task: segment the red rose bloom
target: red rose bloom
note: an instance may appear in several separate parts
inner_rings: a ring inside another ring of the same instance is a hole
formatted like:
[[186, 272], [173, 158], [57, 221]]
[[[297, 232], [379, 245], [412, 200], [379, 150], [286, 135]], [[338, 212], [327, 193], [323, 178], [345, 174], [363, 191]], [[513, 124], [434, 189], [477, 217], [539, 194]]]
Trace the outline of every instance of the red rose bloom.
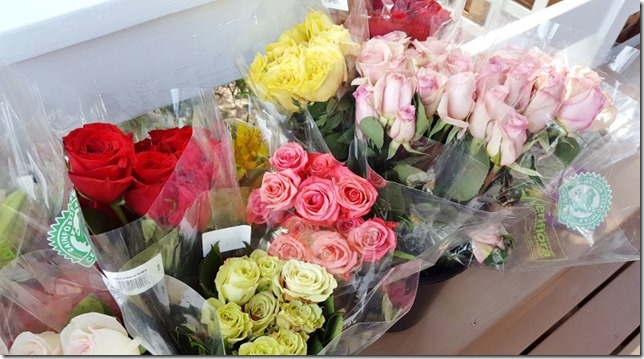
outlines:
[[192, 127], [187, 126], [180, 128], [174, 128], [162, 130], [155, 130], [148, 132], [151, 140], [151, 145], [156, 147], [159, 152], [175, 154], [177, 158], [181, 157], [183, 151], [188, 144], [192, 136]]
[[449, 12], [443, 9], [441, 5], [433, 0], [395, 0], [393, 7], [389, 10], [383, 9], [383, 0], [373, 0], [370, 13], [369, 21], [369, 29], [371, 37], [382, 35], [395, 31], [403, 31], [413, 39], [417, 39], [423, 41], [434, 34], [442, 24], [448, 20], [450, 16]]
[[133, 211], [139, 215], [144, 215], [149, 209], [159, 194], [163, 186], [174, 170], [177, 162], [176, 158], [171, 154], [166, 154], [158, 152], [148, 151], [136, 154], [137, 161], [133, 169], [133, 175], [135, 179], [133, 187], [124, 196], [127, 203]]
[[134, 146], [132, 135], [126, 135], [117, 127], [111, 124], [99, 123], [93, 123], [74, 130], [63, 138], [64, 148], [69, 160], [69, 171], [70, 179], [78, 192], [97, 202], [110, 203], [118, 199], [121, 195], [132, 183], [131, 168], [135, 160]]

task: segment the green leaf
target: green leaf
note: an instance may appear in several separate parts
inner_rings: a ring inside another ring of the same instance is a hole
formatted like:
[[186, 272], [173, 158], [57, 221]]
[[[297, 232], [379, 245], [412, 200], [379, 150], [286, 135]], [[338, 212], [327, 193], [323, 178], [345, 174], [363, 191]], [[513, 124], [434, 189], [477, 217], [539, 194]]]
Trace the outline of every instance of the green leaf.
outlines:
[[215, 281], [216, 274], [223, 263], [218, 243], [214, 243], [211, 250], [201, 263], [199, 269], [199, 282], [200, 286], [204, 291], [206, 298], [213, 297], [217, 298], [217, 292], [214, 281]]
[[313, 332], [315, 333], [312, 333], [307, 342], [307, 355], [316, 355], [320, 352], [321, 352], [324, 347], [321, 342], [317, 333], [318, 332]]
[[350, 144], [353, 140], [355, 136], [355, 130], [353, 127], [343, 133], [338, 137], [337, 141], [344, 144]]
[[412, 175], [420, 173], [424, 173], [425, 172], [413, 166], [406, 164], [402, 163], [404, 164], [397, 164], [393, 169], [398, 175], [398, 177], [400, 181], [400, 183], [407, 183], [407, 178]]
[[396, 153], [401, 144], [398, 142], [392, 141], [389, 146], [388, 149], [387, 160], [388, 160], [395, 156]]
[[326, 318], [327, 317], [331, 315], [335, 312], [334, 298], [331, 294], [331, 296], [329, 296], [325, 302], [323, 302], [321, 306], [323, 310], [323, 314]]
[[581, 150], [581, 148], [578, 143], [574, 138], [566, 138], [559, 141], [556, 147], [554, 152], [555, 156], [559, 158], [563, 162], [565, 166], [568, 166], [578, 155]]
[[452, 141], [457, 134], [461, 129], [461, 128], [454, 126], [450, 131], [445, 142], [446, 143], [448, 143]]
[[326, 321], [324, 337], [321, 343], [325, 346], [330, 342], [338, 335], [342, 332], [343, 326], [343, 314], [340, 312], [336, 312], [329, 317]]
[[489, 172], [490, 164], [490, 160], [484, 148], [476, 146], [470, 146], [471, 141], [460, 141], [443, 149], [439, 162], [443, 165], [436, 178], [434, 190], [435, 195], [450, 200], [454, 200], [462, 203], [470, 200], [476, 196], [484, 183]]
[[327, 106], [326, 102], [316, 102], [308, 106], [308, 110], [311, 115], [314, 119], [318, 119], [326, 113], [326, 106]]
[[328, 114], [334, 112], [336, 106], [338, 101], [337, 100], [335, 97], [332, 97], [326, 102], [325, 111]]
[[421, 101], [418, 92], [415, 96], [416, 110], [416, 132], [415, 134], [416, 138], [422, 137], [425, 132], [430, 128], [430, 124], [426, 115], [424, 107]]
[[360, 123], [360, 128], [362, 132], [367, 138], [373, 142], [378, 149], [382, 149], [384, 142], [384, 130], [382, 126], [379, 122], [375, 117], [368, 117], [363, 119]]
[[325, 126], [327, 119], [327, 118], [326, 114], [325, 114], [321, 116], [316, 118], [315, 119], [316, 126], [321, 129], [322, 128]]
[[445, 127], [447, 123], [445, 121], [441, 120], [438, 121], [438, 122], [432, 129], [429, 136], [430, 138], [435, 134], [439, 132]]
[[79, 315], [92, 312], [106, 314], [104, 307], [104, 303], [101, 302], [96, 295], [97, 294], [92, 293], [83, 299], [73, 308], [68, 317], [68, 323], [73, 318]]
[[527, 168], [521, 166], [516, 163], [513, 163], [508, 166], [510, 169], [529, 176], [538, 177], [543, 177], [537, 171]]
[[87, 226], [91, 233], [95, 234], [100, 233], [104, 233], [120, 227], [123, 225], [120, 221], [114, 219], [110, 216], [106, 216], [104, 213], [97, 209], [89, 207], [82, 209], [83, 216], [86, 222]]
[[330, 118], [326, 121], [326, 123], [324, 127], [324, 130], [328, 132], [334, 129], [339, 125], [342, 123], [343, 117], [342, 113], [337, 112], [339, 113], [333, 113]]
[[395, 250], [394, 253], [394, 257], [409, 260], [415, 260], [416, 258], [416, 257], [410, 254], [403, 252], [399, 250]]
[[154, 238], [155, 231], [157, 227], [157, 222], [149, 218], [144, 218], [142, 221], [142, 230], [145, 241], [147, 242], [153, 238]]

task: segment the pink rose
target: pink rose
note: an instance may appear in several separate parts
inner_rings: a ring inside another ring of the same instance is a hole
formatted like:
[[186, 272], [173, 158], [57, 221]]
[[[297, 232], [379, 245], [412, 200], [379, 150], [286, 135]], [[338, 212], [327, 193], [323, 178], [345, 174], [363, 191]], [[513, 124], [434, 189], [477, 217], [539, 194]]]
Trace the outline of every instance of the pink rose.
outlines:
[[473, 72], [473, 63], [471, 57], [468, 55], [463, 53], [463, 51], [457, 48], [456, 48], [449, 51], [446, 57], [444, 65], [445, 73], [448, 77], [454, 75], [458, 73], [467, 72]]
[[371, 263], [375, 262], [383, 258], [386, 254], [395, 250], [396, 246], [396, 234], [381, 218], [375, 218], [366, 221], [361, 225], [350, 232], [347, 239], [351, 247], [360, 254], [363, 261]]
[[493, 56], [484, 63], [482, 67], [478, 71], [476, 77], [476, 95], [479, 96], [484, 93], [489, 89], [495, 86], [505, 83], [508, 71], [512, 68], [516, 61], [496, 55], [498, 56]]
[[378, 35], [373, 37], [373, 39], [381, 40], [388, 44], [388, 46], [392, 49], [392, 53], [396, 55], [402, 54], [408, 45], [410, 41], [410, 39], [405, 32], [401, 31], [393, 31], [383, 35]]
[[528, 129], [530, 133], [536, 133], [546, 127], [547, 123], [553, 121], [556, 112], [562, 103], [565, 89], [565, 73], [558, 71], [551, 67], [547, 67], [537, 80], [537, 89], [527, 106], [523, 114], [529, 121]]
[[338, 166], [331, 172], [330, 177], [332, 180], [337, 181], [342, 180], [342, 179], [355, 176], [353, 172], [343, 165], [342, 166]]
[[451, 76], [448, 80], [445, 86], [445, 90], [441, 97], [437, 111], [442, 120], [457, 127], [463, 128], [467, 128], [467, 124], [465, 120], [469, 115], [474, 105], [474, 94], [476, 87], [475, 78], [473, 72], [464, 72]]
[[448, 52], [449, 43], [445, 41], [437, 39], [433, 37], [429, 37], [424, 41], [420, 41], [416, 40], [412, 41], [412, 43], [415, 49], [422, 57], [413, 62], [418, 63], [418, 66], [423, 66], [429, 63], [441, 64], [445, 62]]
[[[375, 84], [378, 79], [384, 76], [385, 72], [390, 68], [400, 66], [401, 56], [395, 56], [404, 54], [404, 45], [392, 46], [386, 41], [374, 38], [366, 42], [357, 57], [355, 64], [358, 73], [372, 84]], [[391, 63], [393, 60], [394, 64]]]
[[564, 100], [559, 109], [557, 114], [557, 118], [568, 132], [572, 133], [588, 129], [607, 103], [607, 100], [599, 86], [595, 85], [585, 91]]
[[369, 181], [353, 174], [347, 175], [334, 182], [337, 200], [341, 207], [343, 213], [347, 213], [350, 217], [360, 217], [365, 215], [370, 212], [371, 208], [375, 204], [378, 194], [376, 190]]
[[364, 219], [361, 217], [351, 217], [346, 213], [342, 213], [339, 217], [335, 224], [336, 230], [341, 234], [346, 236], [350, 231], [364, 223]]
[[430, 118], [436, 111], [447, 79], [443, 74], [425, 67], [417, 69], [416, 75], [416, 79], [418, 87], [418, 93], [425, 110], [427, 117]]
[[522, 153], [522, 148], [526, 141], [527, 137], [526, 131], [528, 126], [528, 120], [523, 116], [515, 112], [507, 116], [504, 121], [495, 121], [491, 126], [492, 130], [488, 134], [487, 152], [492, 157], [496, 156], [499, 152], [501, 153], [500, 166], [507, 166], [513, 163]]
[[261, 186], [259, 190], [261, 200], [265, 203], [268, 210], [277, 211], [287, 210], [293, 207], [301, 180], [301, 178], [290, 169], [278, 172], [269, 172], [264, 174]]
[[402, 72], [390, 72], [377, 81], [374, 88], [374, 103], [376, 110], [381, 116], [385, 116], [392, 119], [396, 117], [401, 109], [411, 104], [413, 96], [415, 92], [415, 82]]
[[326, 268], [328, 272], [349, 281], [350, 274], [359, 263], [357, 253], [351, 249], [346, 239], [336, 232], [328, 231], [321, 231], [313, 233], [312, 238], [311, 254], [313, 262]]
[[538, 60], [529, 56], [525, 56], [520, 63], [513, 67], [508, 73], [504, 85], [509, 89], [509, 93], [506, 99], [506, 103], [514, 107], [519, 112], [523, 112], [527, 106], [532, 94], [532, 89], [537, 77], [540, 66]]
[[360, 130], [360, 124], [363, 119], [368, 117], [372, 117], [379, 118], [379, 114], [376, 112], [374, 104], [374, 98], [373, 87], [368, 84], [361, 84], [356, 90], [353, 94], [355, 101], [355, 130], [357, 135], [359, 139], [364, 139], [364, 136]]
[[307, 171], [311, 176], [315, 176], [323, 178], [331, 178], [331, 174], [334, 172], [335, 168], [343, 164], [337, 161], [333, 155], [329, 153], [311, 153], [309, 154]]
[[298, 214], [303, 218], [310, 221], [326, 224], [329, 224], [337, 220], [340, 210], [334, 189], [334, 186], [331, 180], [313, 176], [307, 179], [300, 185], [298, 194], [295, 201], [295, 208]]
[[267, 222], [266, 218], [266, 214], [269, 212], [266, 208], [266, 204], [262, 201], [258, 190], [253, 190], [250, 194], [248, 200], [248, 204], [246, 208], [246, 219], [248, 223], [255, 224], [263, 224]]
[[570, 98], [588, 90], [590, 88], [601, 85], [602, 79], [597, 73], [586, 66], [574, 66], [567, 75], [566, 84], [566, 91], [565, 98]]
[[506, 104], [505, 101], [510, 91], [504, 86], [499, 85], [492, 88], [478, 98], [475, 105], [469, 120], [469, 125], [468, 130], [473, 137], [479, 140], [484, 140], [486, 136], [489, 121], [502, 121], [511, 113], [515, 112], [514, 108]]
[[268, 249], [268, 254], [284, 260], [293, 259], [303, 261], [311, 261], [311, 256], [310, 249], [305, 246], [304, 244], [294, 237], [289, 235], [281, 235], [272, 240]]
[[295, 214], [288, 214], [281, 223], [281, 226], [288, 230], [288, 235], [292, 236], [299, 239], [303, 239], [308, 237], [314, 232], [319, 230], [319, 226], [306, 220]]
[[409, 143], [414, 139], [416, 128], [416, 112], [414, 106], [408, 105], [399, 111], [399, 113], [391, 127], [388, 131], [388, 135], [392, 138], [393, 142], [401, 144]]
[[308, 157], [307, 153], [302, 146], [295, 142], [288, 142], [277, 149], [277, 150], [270, 159], [271, 165], [278, 171], [289, 169], [291, 169], [296, 173], [300, 173], [305, 167], [307, 163]]
[[497, 223], [493, 223], [483, 228], [477, 227], [475, 229], [467, 230], [467, 234], [472, 240], [473, 254], [479, 263], [483, 263], [495, 247], [502, 249], [505, 249], [501, 234], [501, 225]]

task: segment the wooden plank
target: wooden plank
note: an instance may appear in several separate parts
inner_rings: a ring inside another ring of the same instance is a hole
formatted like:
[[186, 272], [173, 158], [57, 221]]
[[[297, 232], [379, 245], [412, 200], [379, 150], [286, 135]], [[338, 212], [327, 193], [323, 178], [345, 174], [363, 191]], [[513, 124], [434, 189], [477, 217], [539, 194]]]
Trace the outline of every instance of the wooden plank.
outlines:
[[624, 265], [622, 262], [572, 268], [553, 280], [535, 295], [509, 313], [491, 328], [485, 332], [459, 353], [463, 355], [489, 354], [500, 355], [518, 355], [578, 304], [594, 290]]
[[638, 357], [641, 353], [641, 334], [639, 334], [629, 342], [618, 354], [619, 355], [638, 355]]
[[447, 355], [460, 353], [485, 332], [495, 327], [499, 321], [545, 288], [550, 281], [562, 275], [567, 270], [553, 269], [530, 272], [503, 273], [476, 267], [468, 270], [445, 283], [422, 320], [412, 328], [396, 333], [385, 334], [378, 341], [361, 353], [367, 355]]
[[627, 336], [640, 326], [640, 262], [631, 264], [617, 277], [600, 292], [575, 313], [528, 354], [532, 355], [607, 355], [617, 348]]

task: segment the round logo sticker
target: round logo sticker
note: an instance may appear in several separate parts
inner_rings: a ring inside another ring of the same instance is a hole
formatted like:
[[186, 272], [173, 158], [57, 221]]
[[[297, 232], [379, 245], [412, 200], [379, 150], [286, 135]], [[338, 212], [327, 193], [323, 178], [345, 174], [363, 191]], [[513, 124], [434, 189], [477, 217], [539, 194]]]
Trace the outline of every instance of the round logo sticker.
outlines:
[[81, 212], [75, 192], [73, 190], [69, 200], [68, 209], [62, 211], [61, 216], [56, 218], [56, 223], [51, 225], [51, 231], [48, 232], [50, 245], [58, 254], [71, 261], [82, 265], [88, 267], [92, 266], [96, 259], [89, 243], [88, 233], [83, 220], [81, 216]]
[[576, 228], [591, 229], [599, 225], [605, 218], [611, 205], [612, 197], [612, 193], [608, 182], [602, 177], [595, 173], [581, 173], [570, 177], [559, 189], [558, 212], [558, 218], [559, 222], [572, 229]]

